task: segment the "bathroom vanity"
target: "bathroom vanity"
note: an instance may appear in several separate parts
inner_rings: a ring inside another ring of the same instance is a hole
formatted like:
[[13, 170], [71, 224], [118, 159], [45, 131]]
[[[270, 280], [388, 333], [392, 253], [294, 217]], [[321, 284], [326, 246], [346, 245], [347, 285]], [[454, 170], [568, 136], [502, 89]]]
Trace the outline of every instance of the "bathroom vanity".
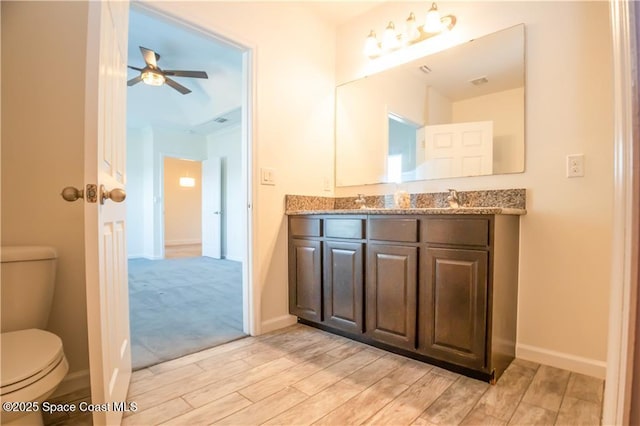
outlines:
[[320, 210], [290, 213], [288, 217], [289, 245], [289, 313], [298, 317], [300, 322], [489, 382], [495, 382], [515, 356], [517, 308], [519, 221], [525, 210], [504, 208], [413, 208], [415, 209]]

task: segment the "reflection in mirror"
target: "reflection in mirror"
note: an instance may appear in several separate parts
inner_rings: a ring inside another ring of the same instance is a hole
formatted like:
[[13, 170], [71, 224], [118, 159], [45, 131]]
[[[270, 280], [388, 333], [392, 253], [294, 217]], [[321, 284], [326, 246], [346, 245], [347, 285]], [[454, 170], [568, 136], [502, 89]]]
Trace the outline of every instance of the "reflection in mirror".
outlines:
[[336, 186], [344, 186], [480, 175], [524, 172], [524, 100], [525, 92], [524, 69], [524, 25], [522, 24], [471, 41], [380, 73], [339, 86], [336, 92]]
[[389, 182], [400, 182], [408, 180], [408, 174], [412, 174], [416, 167], [416, 151], [418, 131], [420, 125], [409, 121], [409, 120], [390, 112], [388, 115], [388, 130], [387, 177]]

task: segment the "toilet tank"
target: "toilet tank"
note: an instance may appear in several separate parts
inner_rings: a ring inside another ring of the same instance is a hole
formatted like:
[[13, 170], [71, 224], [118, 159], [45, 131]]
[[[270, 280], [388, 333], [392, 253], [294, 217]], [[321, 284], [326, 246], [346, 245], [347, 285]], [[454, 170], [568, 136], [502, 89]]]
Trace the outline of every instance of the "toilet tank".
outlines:
[[54, 291], [57, 253], [54, 248], [45, 246], [2, 246], [0, 250], [1, 268], [0, 273], [1, 323], [1, 331], [5, 332], [33, 328], [45, 329], [48, 322]]

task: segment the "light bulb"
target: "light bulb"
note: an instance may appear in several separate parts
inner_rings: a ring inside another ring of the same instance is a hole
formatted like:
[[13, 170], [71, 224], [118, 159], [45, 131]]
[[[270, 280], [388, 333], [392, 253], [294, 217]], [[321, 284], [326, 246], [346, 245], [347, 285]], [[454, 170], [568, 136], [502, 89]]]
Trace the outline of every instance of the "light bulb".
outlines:
[[381, 51], [380, 47], [377, 40], [375, 32], [371, 30], [367, 38], [366, 38], [364, 50], [364, 54], [369, 57], [374, 57], [380, 55]]
[[412, 11], [406, 21], [406, 41], [409, 42], [413, 41], [419, 38], [420, 34], [416, 20], [413, 12]]
[[393, 22], [389, 22], [383, 34], [382, 43], [382, 50], [389, 51], [395, 49], [399, 47], [399, 43], [398, 36], [395, 30], [395, 26]]
[[442, 31], [442, 24], [440, 14], [435, 3], [433, 3], [431, 8], [428, 12], [426, 16], [424, 25], [423, 30], [428, 33], [437, 33]]

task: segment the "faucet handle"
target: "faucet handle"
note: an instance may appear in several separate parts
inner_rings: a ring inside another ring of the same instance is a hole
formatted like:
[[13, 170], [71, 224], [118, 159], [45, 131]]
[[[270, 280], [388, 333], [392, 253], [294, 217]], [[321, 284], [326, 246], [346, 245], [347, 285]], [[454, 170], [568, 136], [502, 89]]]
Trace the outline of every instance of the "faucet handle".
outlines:
[[450, 208], [459, 208], [459, 200], [457, 191], [454, 189], [449, 189], [449, 195], [447, 196], [447, 200]]

